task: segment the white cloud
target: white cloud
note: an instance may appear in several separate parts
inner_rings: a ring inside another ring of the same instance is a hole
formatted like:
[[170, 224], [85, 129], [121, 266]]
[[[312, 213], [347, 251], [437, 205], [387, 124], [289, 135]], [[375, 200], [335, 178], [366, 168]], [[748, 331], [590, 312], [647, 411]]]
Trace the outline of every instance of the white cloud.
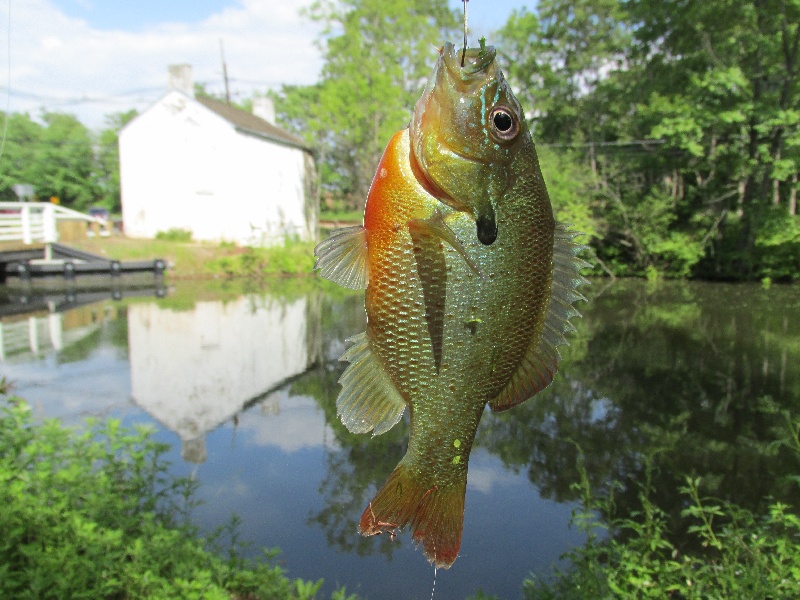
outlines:
[[518, 476], [507, 470], [497, 458], [489, 454], [483, 448], [478, 448], [473, 452], [470, 462], [467, 483], [468, 487], [484, 494], [492, 493], [496, 487], [512, 485], [518, 480]]
[[238, 427], [242, 432], [246, 432], [250, 443], [260, 446], [276, 446], [286, 453], [292, 453], [304, 449], [336, 446], [335, 435], [327, 424], [323, 412], [312, 398], [304, 396], [289, 396], [288, 391], [284, 389], [275, 393], [259, 407], [254, 407], [240, 414]]
[[[226, 8], [198, 23], [164, 23], [135, 32], [93, 29], [85, 20], [68, 17], [48, 0], [28, 0], [11, 4], [11, 111], [38, 114], [40, 109], [74, 113], [91, 128], [102, 127], [104, 115], [134, 108], [143, 110], [165, 92], [167, 65], [179, 63], [193, 64], [195, 81], [207, 82], [209, 91], [222, 90], [222, 72], [219, 43], [222, 39], [232, 91], [247, 96], [255, 89], [261, 90], [285, 83], [307, 84], [316, 81], [322, 61], [314, 42], [320, 27], [299, 14], [300, 9], [312, 0], [289, 2], [283, 0], [241, 0], [237, 6]], [[5, 107], [4, 95], [8, 67], [6, 47], [8, 31], [0, 24], [0, 107]]]

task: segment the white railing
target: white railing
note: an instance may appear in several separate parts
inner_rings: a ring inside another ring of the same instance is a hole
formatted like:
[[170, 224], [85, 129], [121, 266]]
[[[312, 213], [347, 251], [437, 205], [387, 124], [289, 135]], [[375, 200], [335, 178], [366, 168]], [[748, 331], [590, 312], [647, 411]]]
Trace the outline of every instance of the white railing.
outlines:
[[58, 242], [58, 232], [56, 224], [58, 219], [83, 220], [105, 226], [106, 221], [68, 208], [45, 202], [0, 202], [0, 242], [21, 242], [26, 244]]

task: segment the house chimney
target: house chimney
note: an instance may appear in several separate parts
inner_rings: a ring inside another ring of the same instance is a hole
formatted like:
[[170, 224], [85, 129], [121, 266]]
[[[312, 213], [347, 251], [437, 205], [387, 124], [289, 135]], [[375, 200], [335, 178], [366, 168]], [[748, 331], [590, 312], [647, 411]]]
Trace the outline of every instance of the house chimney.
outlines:
[[254, 97], [252, 101], [253, 106], [252, 111], [254, 115], [264, 120], [273, 125], [276, 125], [276, 118], [274, 104], [272, 100], [269, 97], [263, 96], [261, 97]]
[[168, 91], [178, 91], [194, 99], [194, 85], [192, 73], [192, 66], [188, 63], [168, 66]]

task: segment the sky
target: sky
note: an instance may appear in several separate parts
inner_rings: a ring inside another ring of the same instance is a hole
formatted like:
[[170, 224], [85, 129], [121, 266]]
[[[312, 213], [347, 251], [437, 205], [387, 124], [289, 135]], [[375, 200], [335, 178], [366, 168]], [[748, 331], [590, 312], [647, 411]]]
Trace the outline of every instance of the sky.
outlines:
[[[311, 4], [310, 0], [35, 0], [0, 0], [0, 111], [24, 112], [36, 119], [44, 110], [74, 114], [87, 126], [96, 130], [104, 128], [106, 115], [131, 109], [144, 110], [166, 92], [166, 71], [169, 64], [191, 63], [195, 80], [212, 93], [224, 92], [220, 43], [223, 49], [233, 97], [248, 98], [255, 90], [276, 89], [283, 84], [312, 84], [318, 79], [323, 60], [315, 42], [320, 33], [319, 25], [302, 16], [301, 9]], [[517, 0], [469, 0], [470, 42], [485, 34], [491, 44], [491, 32], [503, 25], [513, 10], [525, 7], [532, 9], [536, 2]], [[454, 9], [461, 10], [462, 0], [447, 0]]]

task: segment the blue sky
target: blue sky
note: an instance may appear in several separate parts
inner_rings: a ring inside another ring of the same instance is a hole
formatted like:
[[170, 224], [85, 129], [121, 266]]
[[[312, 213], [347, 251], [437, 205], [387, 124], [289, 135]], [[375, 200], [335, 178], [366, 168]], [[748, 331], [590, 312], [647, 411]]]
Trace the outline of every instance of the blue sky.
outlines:
[[[319, 35], [319, 25], [300, 15], [300, 8], [313, 2], [309, 0], [0, 0], [0, 107], [37, 116], [43, 111], [72, 112], [91, 128], [102, 128], [105, 115], [134, 108], [143, 110], [164, 94], [168, 64], [191, 63], [196, 81], [205, 83], [210, 92], [221, 92], [223, 84], [220, 55], [220, 40], [223, 44], [234, 97], [249, 97], [253, 92], [288, 84], [308, 84], [316, 82], [323, 62], [315, 42]], [[519, 0], [469, 0], [470, 41], [474, 44], [482, 34], [492, 43], [491, 32], [503, 24], [514, 9], [535, 7], [535, 2]], [[447, 0], [454, 9], [461, 10], [461, 0]], [[10, 78], [10, 93], [5, 85]]]
[[[141, 30], [151, 26], [169, 22], [198, 23], [227, 7], [237, 6], [240, 2], [228, 0], [163, 0], [55, 0], [54, 4], [69, 16], [84, 19], [94, 27], [109, 30], [123, 29], [133, 31]], [[523, 0], [470, 0], [468, 9], [471, 18], [476, 28], [488, 31], [498, 28], [505, 22], [512, 10], [525, 6], [530, 9], [535, 3]], [[461, 0], [450, 0], [450, 6], [460, 9], [462, 4]]]
[[236, 6], [239, 2], [222, 0], [65, 0], [54, 0], [53, 4], [57, 6], [68, 16], [84, 19], [94, 28], [105, 30], [117, 30], [138, 31], [164, 23], [199, 23], [227, 7]]

